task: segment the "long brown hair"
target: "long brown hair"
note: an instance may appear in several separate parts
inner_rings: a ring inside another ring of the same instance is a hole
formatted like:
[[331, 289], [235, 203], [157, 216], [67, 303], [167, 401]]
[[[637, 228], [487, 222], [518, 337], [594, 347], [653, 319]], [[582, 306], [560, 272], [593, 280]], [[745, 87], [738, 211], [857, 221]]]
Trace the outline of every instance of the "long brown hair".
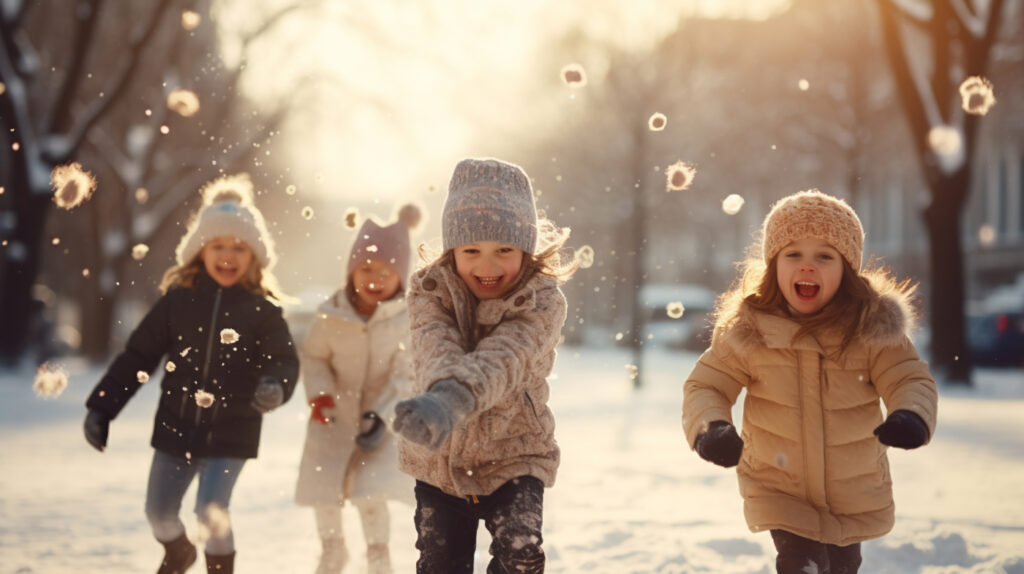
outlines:
[[826, 332], [839, 333], [841, 337], [840, 352], [848, 346], [861, 330], [869, 310], [877, 304], [883, 293], [891, 291], [910, 297], [917, 287], [909, 280], [897, 281], [886, 268], [871, 259], [863, 271], [857, 273], [846, 260], [842, 260], [843, 274], [840, 284], [834, 296], [823, 308], [813, 315], [800, 317], [791, 316], [787, 302], [778, 284], [777, 275], [777, 253], [766, 265], [763, 261], [759, 243], [749, 249], [746, 260], [740, 264], [741, 272], [739, 279], [717, 300], [715, 313], [716, 329], [728, 327], [737, 320], [741, 306], [746, 305], [755, 310], [791, 318], [801, 325], [792, 340], [796, 340], [805, 335], [816, 335]]
[[[296, 299], [286, 294], [280, 286], [275, 276], [268, 270], [264, 270], [258, 260], [254, 256], [246, 272], [239, 281], [243, 288], [253, 293], [270, 299], [279, 304], [296, 302]], [[172, 286], [179, 286], [191, 289], [195, 287], [196, 276], [205, 268], [202, 258], [203, 249], [199, 251], [186, 265], [173, 265], [165, 271], [159, 287], [160, 293], [166, 293]]]

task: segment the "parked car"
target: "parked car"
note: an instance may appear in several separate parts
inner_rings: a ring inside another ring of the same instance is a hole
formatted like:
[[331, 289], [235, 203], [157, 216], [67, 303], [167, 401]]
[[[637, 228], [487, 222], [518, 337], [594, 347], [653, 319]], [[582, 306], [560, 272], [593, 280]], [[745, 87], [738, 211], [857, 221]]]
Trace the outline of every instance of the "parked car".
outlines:
[[[641, 301], [644, 307], [644, 342], [668, 348], [702, 351], [709, 345], [712, 325], [711, 316], [716, 296], [712, 289], [696, 284], [647, 284], [641, 290]], [[679, 312], [676, 304], [682, 304], [682, 315], [677, 317], [671, 315]]]
[[973, 363], [980, 366], [993, 366], [1024, 367], [1024, 312], [1017, 313], [967, 313], [967, 337]]

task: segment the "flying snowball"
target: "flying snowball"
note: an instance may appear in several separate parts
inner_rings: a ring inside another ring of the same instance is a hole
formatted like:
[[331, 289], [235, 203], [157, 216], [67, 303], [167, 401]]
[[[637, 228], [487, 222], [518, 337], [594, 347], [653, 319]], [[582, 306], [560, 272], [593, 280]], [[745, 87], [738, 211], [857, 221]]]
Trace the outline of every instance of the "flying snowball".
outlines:
[[37, 368], [33, 384], [33, 390], [36, 396], [46, 399], [59, 397], [67, 386], [68, 373], [64, 367], [50, 364], [51, 363], [44, 363]]
[[231, 328], [224, 328], [220, 333], [220, 339], [222, 344], [232, 344], [236, 342], [241, 338], [238, 332]]

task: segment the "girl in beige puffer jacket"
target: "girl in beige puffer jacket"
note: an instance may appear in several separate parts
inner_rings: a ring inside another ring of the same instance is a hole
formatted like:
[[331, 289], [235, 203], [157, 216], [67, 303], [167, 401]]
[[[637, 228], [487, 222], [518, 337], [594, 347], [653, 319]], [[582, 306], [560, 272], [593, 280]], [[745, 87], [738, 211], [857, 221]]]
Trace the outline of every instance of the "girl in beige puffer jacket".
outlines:
[[[894, 507], [886, 447], [915, 448], [927, 443], [936, 428], [937, 386], [908, 336], [914, 325], [911, 297], [913, 287], [897, 282], [882, 270], [861, 271], [863, 231], [858, 217], [844, 201], [814, 190], [795, 194], [778, 201], [763, 222], [760, 253], [752, 253], [737, 284], [720, 298], [712, 341], [684, 384], [683, 425], [688, 441], [702, 458], [725, 467], [737, 466], [746, 522], [753, 532], [769, 530], [778, 552], [776, 563], [778, 573], [820, 572], [855, 573], [861, 564], [860, 542], [885, 535], [894, 525]], [[731, 423], [731, 408], [741, 391], [746, 390], [741, 438]], [[880, 398], [889, 414], [883, 421]]]
[[397, 405], [394, 427], [403, 438], [399, 445], [400, 469], [416, 478], [417, 573], [458, 574], [472, 573], [478, 523], [482, 519], [492, 535], [490, 572], [543, 573], [545, 561], [541, 535], [544, 487], [553, 486], [561, 452], [554, 438], [554, 418], [547, 405], [549, 389], [546, 377], [550, 374], [567, 309], [559, 284], [575, 270], [575, 262], [564, 266], [558, 252], [569, 234], [543, 221], [538, 222], [530, 181], [520, 167], [502, 161], [467, 159], [459, 163], [452, 177], [442, 217], [444, 255], [415, 274], [410, 287], [410, 316], [417, 396]]
[[367, 572], [371, 574], [391, 574], [389, 548], [390, 520], [386, 502], [393, 499], [412, 504], [412, 481], [398, 470], [396, 445], [392, 437], [390, 417], [396, 403], [410, 395], [412, 379], [407, 304], [404, 296], [411, 266], [409, 231], [420, 219], [419, 209], [412, 204], [402, 207], [398, 221], [385, 227], [367, 218], [357, 234], [347, 263], [346, 285], [321, 305], [300, 349], [303, 381], [311, 411], [296, 489], [296, 503], [313, 507], [323, 549], [316, 574], [340, 573], [349, 559], [342, 531], [342, 507], [348, 500], [358, 509], [367, 546]]

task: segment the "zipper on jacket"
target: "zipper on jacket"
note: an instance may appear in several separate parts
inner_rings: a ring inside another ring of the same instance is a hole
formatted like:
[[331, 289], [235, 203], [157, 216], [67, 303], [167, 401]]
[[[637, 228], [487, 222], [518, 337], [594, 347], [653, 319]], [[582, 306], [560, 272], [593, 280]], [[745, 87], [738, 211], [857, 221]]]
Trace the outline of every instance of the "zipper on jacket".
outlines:
[[824, 388], [825, 382], [824, 355], [819, 354], [818, 358], [819, 368], [819, 383], [818, 387], [819, 393], [819, 402], [821, 406], [822, 413], [821, 422], [822, 451], [823, 487], [824, 501], [827, 508], [831, 507], [830, 502], [828, 472], [828, 453], [825, 418]]
[[[201, 384], [201, 388], [205, 390], [210, 367], [212, 353], [213, 349], [216, 321], [223, 288], [218, 288], [216, 293], [212, 315], [209, 330], [208, 340], [202, 373]], [[201, 418], [202, 408], [197, 405], [194, 424], [198, 427]]]

